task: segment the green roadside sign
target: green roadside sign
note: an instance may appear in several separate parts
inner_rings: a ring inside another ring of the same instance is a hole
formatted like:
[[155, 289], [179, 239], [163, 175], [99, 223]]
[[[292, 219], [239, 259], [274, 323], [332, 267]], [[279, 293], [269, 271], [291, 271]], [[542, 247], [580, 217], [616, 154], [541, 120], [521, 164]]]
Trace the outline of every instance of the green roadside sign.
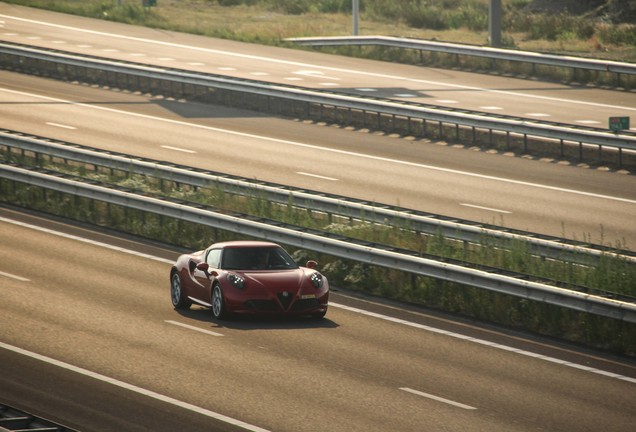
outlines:
[[631, 128], [630, 127], [629, 117], [609, 117], [609, 129], [613, 131], [618, 131], [623, 130]]

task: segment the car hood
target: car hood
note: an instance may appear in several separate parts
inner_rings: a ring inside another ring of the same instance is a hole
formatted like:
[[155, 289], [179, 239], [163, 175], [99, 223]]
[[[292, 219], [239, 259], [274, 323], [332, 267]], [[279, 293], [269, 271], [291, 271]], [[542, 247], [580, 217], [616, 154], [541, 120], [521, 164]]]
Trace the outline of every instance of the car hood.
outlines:
[[240, 272], [245, 279], [249, 287], [259, 289], [265, 289], [273, 293], [280, 293], [286, 291], [292, 293], [296, 293], [302, 286], [305, 276], [303, 269], [292, 269], [294, 270], [270, 271], [248, 271]]

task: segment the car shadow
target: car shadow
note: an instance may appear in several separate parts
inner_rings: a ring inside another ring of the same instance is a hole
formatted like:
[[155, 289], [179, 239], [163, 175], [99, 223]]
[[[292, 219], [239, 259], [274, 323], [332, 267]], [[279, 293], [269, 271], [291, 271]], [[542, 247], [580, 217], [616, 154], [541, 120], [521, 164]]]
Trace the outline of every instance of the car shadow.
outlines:
[[263, 118], [267, 118], [266, 114], [255, 111], [248, 110], [207, 103], [193, 99], [186, 102], [169, 98], [154, 97], [149, 100], [149, 103], [156, 105], [166, 110], [174, 113], [183, 118], [192, 119], [226, 119]]
[[430, 98], [431, 96], [427, 94], [424, 90], [411, 89], [402, 87], [387, 87], [355, 88], [333, 87], [331, 90], [341, 93], [351, 94], [357, 96], [361, 96], [373, 98], [392, 99]]
[[205, 307], [194, 306], [190, 309], [186, 310], [176, 310], [176, 312], [185, 318], [203, 323], [207, 323], [211, 325], [210, 330], [219, 330], [223, 328], [238, 330], [288, 329], [337, 328], [339, 325], [327, 317], [320, 319], [313, 318], [309, 316], [263, 316], [241, 315], [235, 315], [227, 319], [220, 320], [214, 319], [210, 310]]

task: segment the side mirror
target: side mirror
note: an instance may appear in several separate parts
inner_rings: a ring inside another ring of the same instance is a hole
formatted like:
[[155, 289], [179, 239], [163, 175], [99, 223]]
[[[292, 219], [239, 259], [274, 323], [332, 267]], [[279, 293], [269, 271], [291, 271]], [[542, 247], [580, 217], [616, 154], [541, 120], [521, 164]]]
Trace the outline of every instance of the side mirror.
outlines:
[[306, 266], [307, 267], [311, 269], [316, 269], [318, 265], [318, 263], [317, 262], [313, 260], [308, 260]]
[[207, 274], [207, 272], [208, 274], [209, 264], [205, 262], [202, 262], [196, 265], [196, 269], [202, 271]]

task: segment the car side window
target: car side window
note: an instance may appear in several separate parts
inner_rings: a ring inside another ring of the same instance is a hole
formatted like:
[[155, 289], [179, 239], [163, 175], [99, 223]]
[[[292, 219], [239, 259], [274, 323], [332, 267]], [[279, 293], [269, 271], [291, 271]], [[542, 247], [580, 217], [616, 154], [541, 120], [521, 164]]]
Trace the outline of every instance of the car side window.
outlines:
[[217, 270], [220, 266], [221, 249], [213, 249], [207, 252], [206, 261], [211, 268], [217, 268]]

